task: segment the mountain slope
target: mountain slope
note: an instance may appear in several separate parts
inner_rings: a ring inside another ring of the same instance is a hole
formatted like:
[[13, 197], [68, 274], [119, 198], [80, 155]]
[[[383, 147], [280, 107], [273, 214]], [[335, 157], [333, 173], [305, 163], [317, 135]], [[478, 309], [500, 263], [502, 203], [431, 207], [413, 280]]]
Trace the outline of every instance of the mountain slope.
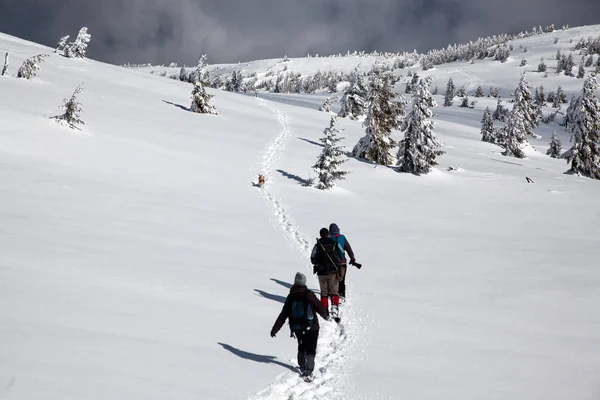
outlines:
[[[436, 132], [446, 145], [439, 167], [429, 176], [416, 177], [351, 159], [345, 165], [352, 173], [333, 192], [323, 192], [301, 186], [320, 150], [318, 139], [330, 116], [299, 104], [318, 104], [310, 95], [271, 95], [258, 98], [212, 90], [219, 116], [199, 115], [181, 109], [189, 106], [191, 86], [136, 70], [52, 55], [32, 82], [8, 76], [0, 78], [0, 272], [0, 381], [5, 383], [6, 398], [211, 398], [279, 398], [560, 399], [593, 399], [599, 394], [596, 381], [600, 367], [600, 330], [596, 232], [600, 219], [596, 210], [600, 183], [564, 174], [566, 163], [530, 149], [525, 161], [502, 157], [500, 147], [480, 142], [479, 125], [483, 107], [496, 104], [493, 98], [479, 99], [475, 109], [436, 107]], [[284, 328], [274, 340], [268, 334], [296, 271], [312, 272], [307, 256], [320, 227], [336, 221], [352, 243], [363, 269], [348, 271], [349, 301], [345, 306], [342, 327], [324, 321], [317, 366], [326, 368], [313, 387], [300, 382], [293, 372], [295, 345]], [[430, 71], [443, 84], [448, 76], [477, 76], [477, 80], [512, 90], [520, 73], [516, 59], [503, 64], [486, 61], [472, 65], [455, 62]], [[57, 107], [83, 81], [84, 131], [70, 131], [48, 118], [58, 112]], [[11, 51], [11, 75], [26, 56], [52, 50], [0, 34], [0, 51]], [[349, 148], [364, 134], [361, 125], [355, 121], [339, 120]], [[549, 76], [547, 88], [561, 83], [570, 94], [580, 89], [581, 79]], [[256, 189], [251, 183], [259, 172], [268, 174], [266, 190]], [[543, 41], [530, 47], [530, 54], [555, 53]], [[539, 129], [545, 144], [555, 124]], [[524, 183], [528, 175], [536, 184]]]

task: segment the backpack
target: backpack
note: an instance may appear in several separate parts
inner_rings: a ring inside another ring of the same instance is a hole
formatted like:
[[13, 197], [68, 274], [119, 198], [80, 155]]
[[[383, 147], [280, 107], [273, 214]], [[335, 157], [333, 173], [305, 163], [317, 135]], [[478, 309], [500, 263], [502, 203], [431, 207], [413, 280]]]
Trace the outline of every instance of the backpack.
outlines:
[[314, 325], [315, 316], [311, 306], [308, 300], [308, 294], [306, 293], [292, 299], [289, 321], [291, 332], [311, 330]]
[[339, 269], [340, 263], [339, 252], [337, 243], [333, 239], [324, 244], [320, 241], [317, 242], [317, 249], [316, 258], [319, 269], [322, 273], [330, 272], [335, 273]]
[[336, 235], [330, 236], [336, 241], [337, 245], [338, 255], [339, 259], [343, 259], [344, 258], [345, 248], [346, 239], [344, 235], [342, 234], [338, 234], [340, 235]]

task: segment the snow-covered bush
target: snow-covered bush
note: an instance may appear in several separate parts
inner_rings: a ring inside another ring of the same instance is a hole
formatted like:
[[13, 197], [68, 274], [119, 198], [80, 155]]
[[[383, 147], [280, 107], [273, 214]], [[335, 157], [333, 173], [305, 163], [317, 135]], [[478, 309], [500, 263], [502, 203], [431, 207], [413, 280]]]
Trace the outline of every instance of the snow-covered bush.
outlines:
[[76, 96], [82, 92], [82, 84], [75, 89], [72, 95], [69, 99], [64, 99], [64, 105], [59, 108], [65, 111], [62, 115], [51, 117], [59, 122], [65, 124], [69, 127], [73, 129], [81, 129], [76, 125], [85, 125], [85, 123], [80, 117], [80, 112], [83, 110]]
[[37, 71], [40, 71], [39, 63], [43, 62], [45, 58], [50, 56], [47, 54], [40, 54], [26, 59], [19, 69], [17, 73], [17, 77], [22, 78], [28, 79], [32, 79], [33, 77], [37, 76]]
[[79, 32], [77, 37], [74, 42], [72, 42], [65, 46], [63, 53], [65, 57], [70, 58], [83, 58], [85, 57], [88, 45], [91, 39], [91, 35], [87, 31], [87, 27], [82, 27]]
[[214, 106], [210, 104], [210, 100], [213, 96], [207, 93], [205, 88], [201, 80], [195, 80], [194, 87], [192, 93], [192, 103], [190, 109], [193, 112], [205, 114], [218, 114], [217, 110]]
[[60, 39], [54, 52], [55, 53], [57, 53], [59, 51], [64, 51], [65, 45], [66, 47], [67, 42], [70, 37], [70, 35], [65, 35], [67, 36], [64, 36]]

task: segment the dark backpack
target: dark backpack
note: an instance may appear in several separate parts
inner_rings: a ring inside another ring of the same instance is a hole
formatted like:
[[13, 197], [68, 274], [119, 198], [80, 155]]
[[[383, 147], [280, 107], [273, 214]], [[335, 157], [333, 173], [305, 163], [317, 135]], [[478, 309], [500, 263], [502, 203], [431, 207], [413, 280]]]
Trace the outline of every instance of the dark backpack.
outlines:
[[316, 258], [319, 269], [322, 273], [328, 273], [326, 272], [335, 273], [339, 269], [340, 263], [339, 252], [337, 243], [333, 240], [329, 240], [324, 244], [320, 241], [317, 242], [317, 249]]
[[289, 320], [290, 328], [292, 332], [309, 330], [313, 328], [315, 319], [314, 313], [308, 299], [308, 293], [305, 293], [292, 299]]

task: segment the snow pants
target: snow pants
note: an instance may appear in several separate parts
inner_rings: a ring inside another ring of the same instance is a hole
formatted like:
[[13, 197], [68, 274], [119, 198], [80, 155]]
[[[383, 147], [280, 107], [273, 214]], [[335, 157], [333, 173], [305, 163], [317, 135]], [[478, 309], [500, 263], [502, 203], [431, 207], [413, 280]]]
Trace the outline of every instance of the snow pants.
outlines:
[[346, 264], [341, 266], [340, 271], [342, 271], [342, 275], [340, 281], [339, 279], [338, 293], [340, 297], [345, 298], [346, 296], [346, 286], [345, 281], [347, 268]]
[[339, 285], [339, 281], [336, 273], [322, 276], [318, 276], [320, 287], [320, 291], [321, 297], [325, 297], [329, 296], [333, 297], [338, 295]]
[[312, 373], [314, 369], [314, 364], [319, 332], [318, 330], [314, 331], [304, 331], [306, 332], [299, 331], [295, 333], [298, 343], [298, 354], [297, 354], [299, 366], [302, 372], [308, 372]]

